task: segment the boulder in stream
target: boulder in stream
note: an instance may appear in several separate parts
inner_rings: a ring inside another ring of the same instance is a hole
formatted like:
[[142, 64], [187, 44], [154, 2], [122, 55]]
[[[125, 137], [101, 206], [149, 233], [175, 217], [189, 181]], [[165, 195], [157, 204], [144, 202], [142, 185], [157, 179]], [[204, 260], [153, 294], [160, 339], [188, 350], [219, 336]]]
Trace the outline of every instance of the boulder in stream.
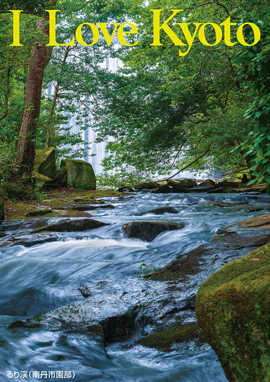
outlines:
[[109, 224], [105, 223], [91, 219], [84, 218], [82, 219], [63, 219], [59, 221], [56, 223], [45, 226], [36, 229], [31, 233], [48, 232], [81, 232], [90, 230], [98, 228]]
[[140, 216], [147, 214], [152, 214], [161, 215], [165, 213], [169, 213], [176, 214], [180, 211], [173, 207], [161, 207], [145, 212], [141, 213]]
[[183, 223], [179, 224], [175, 223], [153, 222], [141, 221], [136, 221], [134, 222], [130, 222], [124, 225], [123, 227], [126, 234], [128, 238], [136, 238], [147, 241], [151, 241], [162, 232], [170, 230], [178, 230], [184, 228], [185, 224]]
[[203, 330], [206, 339], [217, 354], [227, 377], [230, 382], [241, 381], [269, 381], [270, 369], [270, 285], [269, 279], [270, 275], [270, 243], [245, 256], [226, 265], [202, 284], [198, 292], [196, 302], [196, 314], [199, 325]]
[[157, 183], [153, 181], [148, 181], [150, 182], [143, 182], [136, 184], [135, 183], [134, 189], [141, 190], [149, 190], [158, 188], [158, 184]]
[[269, 229], [270, 227], [270, 213], [264, 213], [266, 214], [259, 215], [247, 220], [242, 221], [237, 223], [230, 226], [225, 227], [226, 229], [229, 228], [231, 229], [232, 227], [234, 228], [238, 227], [242, 228], [259, 229]]
[[172, 188], [172, 190], [171, 192], [179, 193], [186, 192], [188, 189], [193, 188], [197, 186], [197, 182], [195, 180], [191, 179], [181, 179], [177, 180], [169, 180], [168, 183]]

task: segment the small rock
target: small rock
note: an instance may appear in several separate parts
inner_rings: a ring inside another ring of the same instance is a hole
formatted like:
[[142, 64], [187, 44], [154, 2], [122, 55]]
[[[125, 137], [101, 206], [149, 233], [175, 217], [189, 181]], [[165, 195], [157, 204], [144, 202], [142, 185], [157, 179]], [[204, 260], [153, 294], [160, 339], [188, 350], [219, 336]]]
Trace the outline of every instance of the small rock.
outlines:
[[65, 219], [61, 220], [57, 223], [45, 226], [32, 231], [32, 233], [47, 232], [79, 232], [86, 231], [98, 228], [109, 224], [105, 223], [91, 219], [83, 218], [85, 219], [75, 219], [73, 220], [69, 219]]
[[159, 207], [161, 208], [157, 208], [140, 214], [140, 216], [150, 213], [156, 214], [157, 215], [161, 215], [165, 213], [168, 213], [177, 214], [179, 211], [173, 207]]
[[184, 223], [178, 224], [174, 223], [152, 222], [147, 222], [141, 221], [143, 222], [131, 222], [124, 225], [124, 230], [128, 238], [137, 238], [142, 240], [151, 241], [157, 236], [161, 233], [168, 230], [178, 230], [184, 228]]

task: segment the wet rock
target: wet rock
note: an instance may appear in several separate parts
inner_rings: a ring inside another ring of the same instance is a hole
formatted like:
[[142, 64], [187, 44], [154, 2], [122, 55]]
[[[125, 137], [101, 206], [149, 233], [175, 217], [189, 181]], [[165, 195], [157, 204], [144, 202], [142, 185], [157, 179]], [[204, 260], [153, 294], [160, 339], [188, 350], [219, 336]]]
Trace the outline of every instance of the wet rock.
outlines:
[[208, 179], [204, 181], [197, 186], [200, 187], [215, 188], [216, 186], [216, 185], [214, 181], [210, 179]]
[[157, 208], [140, 214], [140, 216], [147, 214], [152, 213], [152, 214], [161, 215], [165, 213], [169, 213], [176, 214], [179, 212], [176, 208], [172, 207], [159, 207], [161, 208]]
[[173, 188], [172, 192], [176, 193], [180, 192], [178, 193], [184, 192], [189, 189], [192, 188], [196, 187], [197, 185], [196, 181], [195, 181], [192, 179], [181, 179], [177, 180], [169, 180], [168, 183], [169, 185], [173, 187]]
[[213, 238], [212, 242], [218, 243], [217, 242], [230, 245], [237, 249], [242, 248], [249, 248], [247, 247], [257, 248], [266, 244], [270, 241], [270, 235], [264, 235], [252, 237], [239, 235], [236, 233], [225, 236], [221, 236]]
[[3, 193], [0, 187], [0, 221], [3, 220], [4, 220], [4, 198]]
[[266, 214], [259, 215], [250, 219], [242, 221], [230, 226], [225, 227], [227, 230], [227, 228], [236, 227], [246, 228], [259, 229], [269, 229], [270, 227], [270, 213], [264, 213]]
[[98, 332], [101, 330], [100, 326], [102, 327], [102, 331], [106, 340], [116, 337], [118, 337], [129, 334], [135, 329], [135, 323], [138, 312], [138, 307], [128, 307], [124, 304], [121, 305], [120, 301], [111, 302], [101, 301], [99, 302], [87, 300], [71, 303], [45, 313], [39, 314], [33, 318], [22, 321], [16, 321], [9, 326], [10, 329], [14, 328], [43, 329], [54, 331], [60, 331], [58, 330], [85, 332], [95, 325], [100, 325]]
[[116, 191], [119, 192], [134, 192], [135, 190], [133, 188], [129, 187], [121, 187]]
[[142, 240], [151, 241], [157, 236], [161, 233], [168, 230], [176, 230], [184, 228], [184, 223], [178, 224], [174, 223], [152, 222], [147, 222], [141, 221], [143, 222], [131, 222], [124, 225], [123, 228], [128, 238], [137, 238]]
[[29, 219], [21, 221], [7, 222], [0, 226], [0, 231], [4, 232], [11, 231], [24, 230], [37, 228], [42, 227], [48, 223], [48, 219], [46, 218], [38, 218], [34, 219]]
[[55, 165], [55, 148], [51, 147], [49, 148], [42, 149], [40, 150], [36, 150], [35, 160], [34, 167], [34, 172], [43, 175], [48, 178], [52, 178], [54, 175], [56, 170]]
[[136, 184], [135, 184], [134, 188], [138, 190], [148, 190], [158, 188], [158, 184], [156, 182], [152, 181], [148, 182], [143, 182]]
[[86, 231], [98, 228], [109, 224], [101, 222], [91, 219], [83, 218], [85, 219], [73, 219], [75, 220], [68, 219], [64, 219], [59, 221], [59, 222], [42, 227], [38, 228], [31, 233], [48, 232], [79, 232]]
[[40, 216], [45, 215], [52, 212], [52, 208], [48, 207], [35, 207], [37, 208], [28, 211], [25, 215], [28, 216]]
[[66, 169], [67, 173], [67, 183], [68, 187], [80, 189], [95, 190], [96, 188], [96, 180], [94, 172], [92, 167], [90, 163], [80, 160], [71, 159], [61, 160], [61, 169]]
[[12, 237], [11, 240], [10, 245], [18, 245], [22, 245], [26, 247], [30, 247], [39, 244], [47, 243], [55, 241], [59, 240], [58, 239], [57, 235], [53, 234], [35, 234], [31, 235], [24, 235]]
[[193, 187], [195, 188], [190, 188], [189, 191], [191, 193], [204, 193], [212, 190], [214, 188], [208, 187]]
[[235, 182], [226, 180], [223, 181], [218, 183], [217, 186], [217, 187], [221, 187], [226, 189], [227, 188], [232, 188], [236, 189], [238, 188], [240, 184], [239, 182]]
[[170, 193], [173, 189], [173, 187], [169, 185], [166, 181], [162, 182], [157, 182], [158, 186], [158, 190], [157, 188], [156, 193]]
[[[215, 258], [218, 254], [222, 254], [224, 264], [236, 258], [244, 255], [264, 245], [270, 241], [270, 235], [266, 235], [250, 237], [239, 235], [234, 233], [223, 236], [218, 236], [212, 239], [211, 244], [204, 244], [189, 252], [180, 256], [162, 269], [145, 276], [146, 279], [161, 281], [166, 281], [177, 280], [186, 281], [189, 277], [200, 273], [207, 262], [209, 257]], [[185, 302], [183, 307], [187, 305]]]
[[208, 192], [215, 193], [224, 193], [224, 189], [222, 187], [218, 187], [214, 189], [212, 189]]
[[199, 325], [203, 330], [205, 337], [217, 354], [227, 377], [229, 381], [265, 381], [270, 373], [269, 355], [270, 351], [270, 316], [269, 311], [270, 303], [269, 299], [270, 293], [270, 243], [243, 257], [226, 265], [204, 282], [198, 291], [197, 298], [196, 314]]
[[82, 204], [78, 205], [74, 205], [71, 207], [73, 210], [82, 211], [88, 211], [97, 209], [101, 208], [112, 209], [116, 209], [114, 208], [116, 207], [111, 204], [105, 205], [107, 204], [95, 205]]
[[194, 341], [204, 342], [203, 334], [196, 322], [185, 324], [178, 324], [173, 326], [165, 331], [158, 333], [150, 335], [136, 342], [144, 346], [164, 351], [170, 351], [172, 346], [173, 345], [196, 340]]

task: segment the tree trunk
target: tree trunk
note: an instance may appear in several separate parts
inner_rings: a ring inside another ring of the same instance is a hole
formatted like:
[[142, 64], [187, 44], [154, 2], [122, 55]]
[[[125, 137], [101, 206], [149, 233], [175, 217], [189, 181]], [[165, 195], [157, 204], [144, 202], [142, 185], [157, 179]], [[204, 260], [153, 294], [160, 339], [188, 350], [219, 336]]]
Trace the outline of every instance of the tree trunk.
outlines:
[[[34, 165], [36, 141], [37, 125], [37, 119], [39, 118], [41, 101], [42, 85], [48, 50], [44, 43], [36, 41], [32, 51], [32, 56], [28, 75], [26, 99], [23, 117], [18, 139], [17, 152], [17, 165], [22, 173], [31, 174]], [[44, 16], [38, 23], [37, 28], [41, 30], [45, 35], [49, 35], [49, 25], [47, 16]]]

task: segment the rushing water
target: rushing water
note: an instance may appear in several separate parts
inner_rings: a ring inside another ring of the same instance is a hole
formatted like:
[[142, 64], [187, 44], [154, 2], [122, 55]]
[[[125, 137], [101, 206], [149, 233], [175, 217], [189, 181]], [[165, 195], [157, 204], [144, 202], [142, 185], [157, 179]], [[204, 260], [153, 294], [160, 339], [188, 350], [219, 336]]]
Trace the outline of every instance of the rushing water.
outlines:
[[[144, 347], [135, 343], [137, 339], [154, 331], [155, 325], [164, 322], [172, 300], [175, 304], [197, 291], [201, 283], [224, 264], [222, 257], [211, 258], [200, 274], [193, 276], [177, 291], [169, 292], [162, 282], [146, 281], [138, 277], [138, 272], [142, 259], [150, 267], [162, 267], [178, 256], [210, 241], [215, 235], [217, 229], [251, 217], [261, 212], [247, 214], [248, 208], [244, 206], [226, 207], [211, 206], [212, 202], [227, 202], [235, 204], [239, 202], [255, 205], [263, 205], [269, 202], [269, 198], [265, 196], [161, 194], [140, 193], [136, 195], [117, 198], [106, 199], [116, 207], [112, 210], [102, 209], [94, 210], [95, 219], [112, 224], [95, 230], [79, 233], [59, 233], [57, 241], [27, 248], [20, 246], [0, 248], [0, 382], [22, 380], [16, 373], [26, 371], [45, 372], [39, 377], [23, 379], [34, 381], [44, 380], [47, 372], [47, 380], [60, 381], [66, 375], [52, 373], [72, 371], [76, 374], [73, 380], [80, 382], [87, 381], [149, 382], [153, 381], [210, 382], [223, 382], [227, 381], [221, 366], [215, 353], [208, 345], [200, 346], [192, 342], [176, 346], [168, 353]], [[70, 303], [86, 300], [85, 290], [88, 294], [87, 299], [94, 308], [98, 317], [113, 311], [117, 312], [140, 303], [144, 308], [138, 317], [136, 333], [126, 340], [107, 344], [106, 351], [86, 334], [66, 331], [55, 331], [35, 329], [8, 329], [9, 324]], [[123, 224], [134, 220], [185, 222], [186, 226], [181, 230], [165, 232], [149, 243], [136, 239], [127, 239], [122, 228]], [[137, 215], [162, 206], [172, 206], [179, 210], [179, 214], [167, 214], [161, 215], [147, 214], [143, 216]], [[186, 322], [195, 320], [195, 312], [186, 313], [183, 318]], [[2, 227], [9, 229], [7, 223], [3, 223]], [[144, 318], [152, 316], [152, 321]], [[68, 380], [68, 373], [64, 379]]]

